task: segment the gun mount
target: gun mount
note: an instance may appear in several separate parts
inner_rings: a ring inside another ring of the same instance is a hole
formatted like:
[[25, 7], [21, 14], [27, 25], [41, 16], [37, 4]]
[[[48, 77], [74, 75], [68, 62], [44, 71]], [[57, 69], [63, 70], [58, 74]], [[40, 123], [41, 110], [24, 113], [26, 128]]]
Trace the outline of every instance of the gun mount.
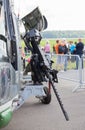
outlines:
[[[40, 42], [42, 38], [40, 32], [43, 28], [44, 29], [42, 24], [40, 24], [40, 22], [39, 23], [39, 24], [34, 26], [33, 24], [32, 26], [32, 30], [30, 26], [30, 29], [28, 25], [28, 29], [30, 30], [28, 30], [23, 38], [27, 47], [31, 50], [32, 54], [30, 63], [32, 75], [32, 79], [35, 85], [37, 82], [41, 84], [44, 82], [47, 82], [48, 81], [50, 86], [52, 86], [54, 92], [59, 103], [63, 113], [67, 121], [69, 120], [68, 116], [64, 108], [61, 100], [58, 94], [57, 90], [54, 85], [54, 82], [58, 82], [58, 80], [57, 75], [58, 71], [53, 69], [53, 71], [50, 67], [50, 66], [41, 50], [39, 44], [40, 46]], [[31, 11], [31, 14], [27, 16], [23, 19], [21, 20], [26, 20], [24, 25], [26, 26], [24, 27], [27, 27], [27, 23], [29, 23], [30, 15], [31, 17], [33, 12], [33, 16], [34, 16], [34, 12], [36, 12], [40, 14], [39, 10], [37, 7], [32, 13]], [[43, 18], [42, 13], [41, 15], [37, 15], [38, 18], [37, 19], [40, 21], [43, 21]], [[44, 27], [47, 27], [47, 23], [45, 18], [45, 20]], [[41, 27], [40, 29], [35, 27], [39, 26], [38, 25], [42, 25], [39, 27]], [[33, 17], [34, 18], [33, 21], [35, 21], [36, 20], [36, 17]], [[46, 22], [46, 26], [45, 25]], [[38, 19], [39, 18], [41, 19]], [[50, 90], [50, 87], [49, 88]]]

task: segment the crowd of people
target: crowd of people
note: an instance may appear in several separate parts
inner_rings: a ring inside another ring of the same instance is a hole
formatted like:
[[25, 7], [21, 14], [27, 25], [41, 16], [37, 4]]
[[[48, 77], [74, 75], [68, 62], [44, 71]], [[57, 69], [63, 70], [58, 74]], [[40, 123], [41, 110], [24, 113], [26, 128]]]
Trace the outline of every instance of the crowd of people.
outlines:
[[[76, 69], [78, 69], [79, 63], [79, 57], [81, 59], [82, 67], [83, 69], [83, 58], [82, 58], [84, 47], [84, 43], [83, 43], [81, 38], [80, 38], [76, 41], [78, 42], [69, 41], [68, 43], [66, 39], [57, 39], [54, 46], [53, 47], [53, 53], [57, 54], [57, 62], [56, 60], [57, 66], [58, 71], [59, 69], [63, 70], [63, 68], [65, 72], [67, 69], [68, 60], [68, 56], [66, 55], [71, 55], [69, 54], [73, 55], [72, 60], [76, 62]], [[48, 55], [51, 51], [50, 43], [47, 41], [46, 44], [43, 49], [45, 53], [48, 53]]]
[[[61, 63], [57, 61], [57, 63], [61, 64], [63, 66], [64, 64], [64, 69], [66, 72], [68, 61], [67, 57], [68, 58], [66, 55], [66, 54], [69, 55], [70, 55], [70, 54], [74, 56], [71, 56], [71, 60], [76, 62], [76, 69], [78, 69], [79, 65], [79, 57], [81, 59], [82, 65], [82, 69], [83, 67], [83, 58], [82, 58], [84, 47], [84, 43], [83, 43], [81, 38], [79, 38], [77, 42], [73, 43], [75, 42], [71, 41], [67, 42], [66, 39], [65, 39], [61, 41], [60, 40], [58, 45], [57, 43], [54, 47], [56, 51], [56, 46], [59, 46], [59, 45], [60, 43], [63, 47], [63, 45], [66, 46], [66, 52], [64, 52], [66, 53], [62, 52], [63, 55], [64, 53], [64, 56], [60, 55], [58, 55], [58, 56], [57, 60], [59, 58], [60, 59], [61, 58], [60, 62], [61, 60]], [[56, 54], [61, 54], [62, 53], [60, 53], [59, 52], [59, 47], [58, 47], [58, 53], [56, 53]]]

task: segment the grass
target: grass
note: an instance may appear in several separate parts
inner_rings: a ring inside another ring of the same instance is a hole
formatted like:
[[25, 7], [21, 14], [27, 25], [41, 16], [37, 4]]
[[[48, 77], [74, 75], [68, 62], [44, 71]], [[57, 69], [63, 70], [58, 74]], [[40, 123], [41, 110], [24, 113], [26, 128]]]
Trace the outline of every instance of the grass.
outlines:
[[[41, 46], [44, 47], [46, 43], [47, 40], [49, 40], [49, 41], [51, 48], [51, 53], [53, 51], [53, 47], [56, 43], [57, 37], [56, 39], [42, 39], [40, 43]], [[74, 39], [69, 38], [65, 40], [67, 40], [67, 42], [72, 41], [74, 42], [72, 43], [78, 42], [78, 38], [74, 38], [76, 39], [72, 38]], [[85, 45], [85, 38], [82, 38], [82, 41]]]

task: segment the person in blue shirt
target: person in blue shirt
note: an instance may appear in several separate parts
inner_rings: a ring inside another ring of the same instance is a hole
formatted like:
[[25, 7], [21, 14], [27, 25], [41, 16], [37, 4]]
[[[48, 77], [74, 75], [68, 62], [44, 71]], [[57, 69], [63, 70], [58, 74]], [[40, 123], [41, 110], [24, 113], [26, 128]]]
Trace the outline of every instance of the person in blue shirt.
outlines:
[[76, 45], [72, 42], [70, 46], [70, 50], [71, 54], [74, 54], [75, 48], [76, 50]]

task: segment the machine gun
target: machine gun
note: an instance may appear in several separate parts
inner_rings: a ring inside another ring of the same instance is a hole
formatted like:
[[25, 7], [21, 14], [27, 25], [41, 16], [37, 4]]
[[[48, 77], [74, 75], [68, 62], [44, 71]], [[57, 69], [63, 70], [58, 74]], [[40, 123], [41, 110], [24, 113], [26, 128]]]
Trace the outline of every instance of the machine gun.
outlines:
[[[64, 108], [61, 100], [58, 93], [56, 88], [55, 87], [54, 82], [58, 82], [57, 73], [59, 72], [55, 70], [50, 68], [46, 61], [46, 60], [39, 47], [40, 42], [41, 38], [41, 36], [39, 32], [37, 30], [33, 29], [34, 30], [30, 30], [29, 33], [28, 31], [24, 37], [24, 39], [25, 43], [28, 48], [31, 48], [32, 52], [32, 55], [30, 63], [31, 65], [31, 70], [33, 75], [32, 75], [33, 77], [32, 78], [35, 84], [36, 82], [41, 83], [44, 81], [47, 81], [47, 79], [49, 80], [49, 84], [51, 85], [56, 96], [61, 108], [64, 115], [67, 121], [69, 120], [68, 116]], [[31, 42], [31, 47], [30, 45]]]
[[[54, 82], [58, 82], [57, 74], [58, 72], [57, 70], [51, 69], [47, 61], [46, 60], [46, 59], [39, 46], [41, 40], [41, 36], [40, 32], [36, 29], [32, 29], [28, 31], [27, 31], [24, 37], [23, 38], [27, 47], [29, 48], [27, 49], [30, 49], [32, 53], [30, 64], [31, 65], [32, 79], [34, 82], [35, 85], [38, 82], [40, 84], [45, 81], [47, 82], [48, 80], [49, 84], [50, 85], [51, 85], [58, 101], [64, 115], [66, 120], [68, 121], [69, 119], [67, 113], [64, 108], [61, 100], [58, 93], [56, 88], [55, 87]], [[49, 92], [50, 94], [50, 91]], [[48, 102], [49, 104], [49, 101]]]

